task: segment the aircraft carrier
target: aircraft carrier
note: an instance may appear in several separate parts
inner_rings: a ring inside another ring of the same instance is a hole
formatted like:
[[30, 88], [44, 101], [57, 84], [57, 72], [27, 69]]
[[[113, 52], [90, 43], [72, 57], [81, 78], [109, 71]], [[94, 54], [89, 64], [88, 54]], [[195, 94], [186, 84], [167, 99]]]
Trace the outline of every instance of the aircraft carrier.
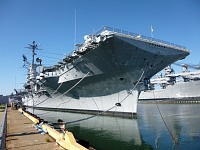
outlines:
[[27, 106], [39, 109], [74, 112], [85, 113], [92, 113], [96, 115], [103, 114], [107, 114], [117, 116], [135, 116], [137, 112], [137, 104], [140, 91], [143, 89], [143, 84], [155, 74], [168, 65], [178, 60], [183, 59], [191, 52], [185, 48], [185, 47], [171, 43], [137, 34], [122, 30], [109, 27], [103, 27], [102, 29], [93, 34], [84, 36], [85, 41], [81, 44], [76, 44], [77, 48], [70, 54], [64, 58], [55, 65], [51, 66], [42, 66], [42, 60], [37, 57], [35, 63], [35, 52], [38, 48], [38, 45], [34, 42], [28, 46], [32, 51], [32, 62], [28, 62], [26, 56], [23, 56], [25, 66], [28, 66], [29, 70], [24, 88], [26, 89], [27, 93], [23, 95], [22, 100], [25, 106]]

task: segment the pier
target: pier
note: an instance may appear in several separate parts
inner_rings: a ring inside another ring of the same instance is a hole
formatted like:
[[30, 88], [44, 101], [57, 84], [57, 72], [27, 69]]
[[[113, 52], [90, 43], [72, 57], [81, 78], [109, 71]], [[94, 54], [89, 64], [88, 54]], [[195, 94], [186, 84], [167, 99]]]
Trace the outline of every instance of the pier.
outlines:
[[[11, 108], [6, 107], [5, 110], [0, 113], [0, 116], [2, 120], [1, 128], [0, 147], [1, 150], [5, 149], [8, 150], [23, 150], [27, 149], [36, 150], [40, 149], [45, 150], [51, 150], [49, 149], [56, 150], [64, 149], [73, 150], [87, 150], [87, 148], [78, 143], [82, 142], [81, 143], [85, 146], [86, 142], [80, 141], [75, 139], [72, 133], [68, 131], [58, 131], [48, 124], [48, 122], [43, 120], [31, 113], [22, 109], [15, 110]], [[89, 150], [95, 150], [91, 147], [88, 147]]]
[[7, 150], [23, 150], [27, 149], [36, 150], [43, 149], [41, 150], [46, 150], [50, 149], [55, 150], [60, 150], [60, 147], [57, 145], [56, 144], [54, 139], [52, 138], [47, 134], [42, 135], [39, 131], [34, 128], [33, 127], [33, 122], [23, 115], [17, 110], [14, 110], [10, 108], [8, 108], [7, 113], [7, 127], [6, 144], [5, 146]]

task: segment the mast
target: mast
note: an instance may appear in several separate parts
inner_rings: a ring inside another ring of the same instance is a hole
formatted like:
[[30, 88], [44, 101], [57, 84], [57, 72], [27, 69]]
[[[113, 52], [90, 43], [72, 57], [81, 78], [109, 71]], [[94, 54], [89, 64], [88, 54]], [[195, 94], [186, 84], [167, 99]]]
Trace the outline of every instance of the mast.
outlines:
[[34, 65], [34, 56], [36, 55], [35, 51], [36, 49], [39, 50], [38, 47], [38, 46], [35, 42], [34, 40], [32, 44], [27, 44], [30, 46], [25, 48], [33, 49], [32, 50], [32, 65]]
[[[30, 75], [31, 87], [31, 91], [32, 93], [30, 94], [33, 94], [35, 90], [35, 86], [37, 86], [36, 79], [36, 69], [38, 65], [36, 64], [35, 63], [34, 58], [35, 60], [34, 56], [36, 55], [35, 50], [40, 50], [38, 47], [38, 46], [34, 40], [32, 43], [33, 44], [27, 44], [30, 46], [24, 48], [27, 48], [32, 50], [32, 62], [33, 63], [28, 63], [25, 56], [23, 56], [25, 63], [26, 61], [29, 65], [30, 64], [30, 71], [29, 69]], [[33, 102], [33, 107], [32, 105], [33, 111], [33, 115], [34, 113], [34, 99], [32, 100]], [[40, 60], [40, 64], [41, 66], [41, 62]]]

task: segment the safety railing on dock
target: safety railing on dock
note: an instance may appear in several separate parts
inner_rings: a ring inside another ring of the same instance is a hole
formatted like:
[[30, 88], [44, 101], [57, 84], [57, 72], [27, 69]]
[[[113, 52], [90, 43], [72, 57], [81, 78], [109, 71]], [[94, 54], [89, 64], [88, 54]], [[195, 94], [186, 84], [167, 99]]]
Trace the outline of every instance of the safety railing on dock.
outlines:
[[7, 106], [6, 104], [6, 108], [5, 108], [1, 123], [0, 128], [0, 150], [4, 150], [5, 148], [6, 135], [6, 131], [7, 119]]
[[128, 35], [134, 37], [139, 37], [139, 38], [153, 42], [155, 42], [171, 46], [182, 49], [187, 49], [185, 48], [187, 47], [183, 46], [169, 42], [154, 38], [138, 34], [123, 30], [110, 27], [106, 26], [103, 27], [96, 32], [95, 34], [100, 34], [102, 32], [107, 30], [113, 32], [125, 35]]

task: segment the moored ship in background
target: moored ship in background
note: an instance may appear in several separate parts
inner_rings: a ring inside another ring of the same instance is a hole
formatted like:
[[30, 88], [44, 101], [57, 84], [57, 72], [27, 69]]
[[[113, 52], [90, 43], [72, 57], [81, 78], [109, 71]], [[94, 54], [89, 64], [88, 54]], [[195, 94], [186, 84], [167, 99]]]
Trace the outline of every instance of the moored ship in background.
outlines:
[[134, 116], [137, 112], [137, 105], [139, 93], [143, 88], [143, 84], [154, 75], [168, 65], [178, 60], [185, 58], [190, 52], [184, 47], [171, 43], [121, 30], [108, 27], [103, 27], [101, 30], [91, 35], [87, 35], [84, 37], [85, 41], [81, 44], [77, 44], [77, 49], [53, 66], [48, 67], [42, 66], [40, 57], [35, 60], [39, 63], [35, 63], [34, 59], [35, 53], [39, 46], [34, 42], [28, 46], [32, 51], [32, 63], [28, 62], [26, 57], [24, 55], [24, 63], [29, 65], [29, 70], [26, 83], [24, 86], [27, 92], [23, 97], [22, 100], [25, 106], [27, 106], [39, 109], [52, 110], [99, 114], [108, 114], [118, 116]]
[[[173, 69], [169, 66], [164, 69], [164, 76], [161, 75], [163, 74], [157, 75], [157, 78], [152, 78], [149, 83], [145, 90], [141, 92], [139, 99], [140, 102], [144, 102], [152, 103], [150, 102], [169, 103], [200, 103], [200, 91], [199, 93], [200, 85], [200, 68], [198, 65], [194, 66], [195, 65], [191, 66], [193, 68], [197, 70], [193, 71], [189, 71], [188, 68], [191, 65], [183, 64], [182, 65], [182, 72], [180, 73], [175, 73]], [[176, 63], [176, 65], [180, 65], [178, 64]]]

